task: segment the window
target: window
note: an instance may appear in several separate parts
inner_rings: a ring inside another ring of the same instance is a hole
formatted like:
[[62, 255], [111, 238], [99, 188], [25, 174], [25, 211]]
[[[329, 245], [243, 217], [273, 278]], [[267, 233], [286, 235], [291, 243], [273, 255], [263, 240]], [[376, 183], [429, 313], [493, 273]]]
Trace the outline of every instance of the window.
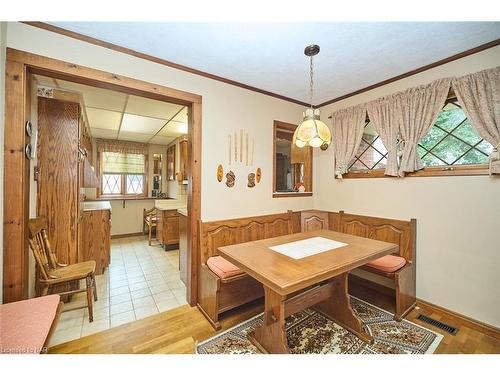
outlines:
[[[456, 99], [450, 99], [444, 106], [434, 125], [424, 139], [419, 143], [417, 151], [425, 168], [424, 171], [417, 171], [410, 175], [481, 174], [486, 173], [486, 165], [493, 146], [479, 136], [472, 126], [465, 113], [458, 103]], [[387, 163], [387, 151], [371, 122], [367, 119], [361, 144], [349, 167], [350, 174], [346, 177], [356, 177], [383, 176], [383, 171]], [[474, 172], [466, 173], [466, 169]]]
[[115, 152], [100, 152], [101, 162], [101, 169], [102, 173], [101, 184], [101, 189], [102, 195], [145, 195], [146, 165], [146, 159], [144, 154], [134, 154]]
[[440, 166], [465, 165], [478, 164], [486, 164], [493, 149], [491, 144], [481, 138], [473, 128], [464, 111], [456, 101], [450, 101], [445, 106], [428, 134], [418, 145], [418, 152], [425, 167]]
[[354, 171], [359, 170], [365, 170], [384, 169], [387, 163], [387, 150], [379, 136], [375, 130], [372, 123], [368, 120], [365, 125], [363, 134], [360, 146], [348, 169]]

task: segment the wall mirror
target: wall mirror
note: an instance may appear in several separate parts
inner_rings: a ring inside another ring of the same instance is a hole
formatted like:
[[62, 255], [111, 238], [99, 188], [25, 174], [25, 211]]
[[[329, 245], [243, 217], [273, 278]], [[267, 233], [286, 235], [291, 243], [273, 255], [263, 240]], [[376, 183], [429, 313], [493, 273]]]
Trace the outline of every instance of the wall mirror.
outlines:
[[299, 148], [292, 143], [293, 134], [297, 126], [293, 124], [278, 121], [274, 121], [273, 144], [273, 158], [274, 162], [273, 183], [273, 197], [283, 197], [306, 196], [312, 195], [312, 162], [313, 152], [311, 147]]

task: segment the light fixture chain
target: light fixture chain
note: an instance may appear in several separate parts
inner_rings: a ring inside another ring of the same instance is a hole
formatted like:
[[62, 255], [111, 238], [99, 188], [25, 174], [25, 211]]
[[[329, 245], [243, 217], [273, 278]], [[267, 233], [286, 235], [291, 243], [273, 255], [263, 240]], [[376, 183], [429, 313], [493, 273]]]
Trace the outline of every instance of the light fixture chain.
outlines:
[[313, 56], [310, 56], [310, 105], [312, 109], [313, 103], [313, 82], [314, 84], [313, 77]]

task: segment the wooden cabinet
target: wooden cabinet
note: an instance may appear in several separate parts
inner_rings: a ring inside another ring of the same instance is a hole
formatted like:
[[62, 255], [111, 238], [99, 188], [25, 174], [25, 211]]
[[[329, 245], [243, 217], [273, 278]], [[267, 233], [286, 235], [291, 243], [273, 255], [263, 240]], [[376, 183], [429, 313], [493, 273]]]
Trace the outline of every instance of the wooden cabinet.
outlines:
[[171, 245], [179, 243], [179, 215], [176, 210], [160, 210], [158, 214], [157, 233], [157, 237], [162, 245]]
[[78, 236], [79, 202], [79, 131], [80, 107], [78, 103], [47, 98], [38, 97], [38, 127], [39, 131], [38, 150], [37, 211], [37, 216], [43, 216], [47, 218], [49, 239], [58, 259], [61, 263], [70, 264], [76, 263], [78, 259]]
[[187, 180], [188, 178], [189, 169], [188, 154], [188, 144], [187, 140], [181, 140], [179, 144], [179, 170], [177, 174], [177, 180], [180, 181]]
[[179, 213], [179, 263], [180, 277], [182, 282], [187, 286], [187, 250], [188, 252], [187, 245], [188, 241], [187, 240], [188, 235], [187, 231], [188, 221], [187, 217]]
[[329, 225], [328, 212], [321, 211], [317, 210], [310, 210], [306, 211], [301, 211], [301, 232], [307, 232], [317, 230], [329, 230]]
[[175, 180], [175, 175], [176, 161], [175, 163], [176, 146], [174, 143], [173, 145], [167, 148], [167, 181], [171, 181]]
[[98, 188], [100, 184], [99, 185], [99, 180], [94, 169], [91, 164], [88, 158], [84, 157], [82, 162], [83, 166], [83, 173], [81, 186], [87, 188]]
[[84, 211], [83, 214], [82, 220], [79, 226], [80, 238], [80, 244], [78, 254], [78, 262], [93, 260], [96, 262], [95, 274], [102, 274], [109, 265], [110, 263], [110, 242], [111, 238], [110, 231], [111, 227], [109, 210], [97, 210], [95, 211]]

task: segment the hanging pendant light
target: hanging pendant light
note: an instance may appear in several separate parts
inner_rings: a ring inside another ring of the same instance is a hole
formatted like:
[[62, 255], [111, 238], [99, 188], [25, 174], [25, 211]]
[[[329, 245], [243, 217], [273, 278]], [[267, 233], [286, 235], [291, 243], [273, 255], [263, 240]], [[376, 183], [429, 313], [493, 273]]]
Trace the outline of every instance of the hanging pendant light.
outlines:
[[320, 49], [319, 45], [310, 45], [305, 48], [304, 53], [305, 55], [310, 57], [310, 107], [306, 109], [303, 115], [304, 117], [303, 121], [295, 130], [293, 138], [293, 142], [296, 146], [301, 148], [305, 146], [317, 147], [321, 147], [322, 150], [326, 150], [331, 142], [331, 134], [327, 125], [320, 120], [320, 113], [319, 109], [314, 109], [312, 105], [313, 97], [313, 57], [319, 53]]

